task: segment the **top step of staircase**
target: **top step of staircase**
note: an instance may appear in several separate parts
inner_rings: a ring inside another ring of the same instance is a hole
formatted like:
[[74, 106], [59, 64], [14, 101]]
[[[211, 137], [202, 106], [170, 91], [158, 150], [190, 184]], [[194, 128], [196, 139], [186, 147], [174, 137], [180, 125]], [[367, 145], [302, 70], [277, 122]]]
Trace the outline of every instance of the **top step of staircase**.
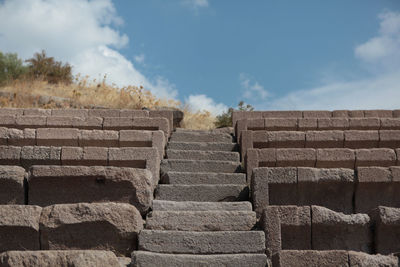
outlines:
[[234, 142], [234, 138], [230, 134], [224, 133], [216, 133], [204, 131], [176, 131], [178, 132], [174, 132], [171, 136], [170, 141], [177, 142], [213, 142], [230, 143]]

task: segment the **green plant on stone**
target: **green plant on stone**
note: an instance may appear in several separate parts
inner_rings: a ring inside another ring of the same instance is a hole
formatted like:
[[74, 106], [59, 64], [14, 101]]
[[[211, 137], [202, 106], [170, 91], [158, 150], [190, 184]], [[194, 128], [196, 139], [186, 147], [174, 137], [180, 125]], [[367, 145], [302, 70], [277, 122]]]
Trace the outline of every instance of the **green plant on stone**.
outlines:
[[2, 54], [4, 53], [0, 52], [0, 85], [6, 84], [7, 82], [18, 79], [27, 72], [27, 67], [23, 65], [23, 60], [19, 59], [17, 54], [15, 53], [8, 53]]
[[240, 111], [252, 111], [255, 109], [249, 104], [245, 104], [244, 101], [240, 101], [237, 109], [235, 109], [231, 107], [225, 112], [222, 114], [217, 116], [216, 120], [215, 125], [217, 128], [226, 127], [231, 127], [232, 125], [232, 115], [233, 111], [237, 110]]

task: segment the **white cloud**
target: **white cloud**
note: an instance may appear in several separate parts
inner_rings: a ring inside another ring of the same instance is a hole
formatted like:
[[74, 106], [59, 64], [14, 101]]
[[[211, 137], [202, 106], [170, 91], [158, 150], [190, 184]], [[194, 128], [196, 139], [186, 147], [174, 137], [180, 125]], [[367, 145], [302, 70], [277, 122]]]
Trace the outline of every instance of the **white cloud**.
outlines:
[[186, 99], [185, 103], [189, 105], [194, 112], [199, 111], [203, 111], [205, 110], [211, 112], [211, 114], [215, 115], [219, 115], [221, 114], [229, 108], [224, 104], [220, 103], [216, 103], [213, 99], [203, 94], [198, 94], [200, 95], [191, 95]]
[[134, 59], [137, 63], [142, 64], [143, 64], [145, 59], [145, 55], [143, 53], [135, 56], [134, 55]]
[[182, 0], [182, 3], [185, 5], [190, 7], [194, 9], [203, 8], [205, 8], [209, 6], [209, 4], [208, 0]]
[[265, 88], [256, 81], [253, 81], [249, 74], [242, 73], [239, 75], [239, 79], [243, 90], [244, 90], [243, 95], [244, 98], [251, 101], [256, 102], [262, 100], [262, 101], [266, 100], [269, 95], [268, 91], [264, 89]]
[[378, 34], [364, 43], [357, 46], [354, 51], [356, 58], [360, 60], [361, 67], [369, 71], [368, 77], [348, 79], [351, 74], [345, 76], [341, 73], [335, 73], [330, 76], [334, 77], [321, 86], [304, 90], [294, 91], [283, 96], [267, 100], [261, 105], [253, 105], [258, 109], [339, 109], [396, 109], [400, 108], [400, 13], [385, 11], [378, 16], [380, 20], [380, 28]]
[[112, 0], [98, 0], [94, 1], [84, 0], [6, 0], [0, 3], [0, 50], [4, 52], [16, 52], [23, 58], [29, 58], [36, 52], [45, 49], [49, 55], [53, 56], [60, 60], [72, 63], [74, 73], [87, 74], [96, 78], [100, 75], [107, 74], [107, 80], [120, 86], [129, 85], [142, 85], [160, 97], [177, 97], [177, 91], [168, 81], [162, 78], [149, 79], [137, 70], [131, 61], [127, 60], [117, 49], [121, 48], [127, 45], [129, 41], [127, 35], [120, 33], [116, 28], [124, 22], [117, 14]]

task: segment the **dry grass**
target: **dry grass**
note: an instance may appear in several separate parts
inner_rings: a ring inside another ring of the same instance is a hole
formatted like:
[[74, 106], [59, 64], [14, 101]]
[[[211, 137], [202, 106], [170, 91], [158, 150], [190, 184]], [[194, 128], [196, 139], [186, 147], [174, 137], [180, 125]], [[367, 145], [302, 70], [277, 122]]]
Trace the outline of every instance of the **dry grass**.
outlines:
[[156, 97], [149, 91], [144, 89], [143, 87], [131, 86], [121, 88], [114, 85], [110, 85], [106, 83], [106, 76], [101, 81], [91, 80], [87, 77], [81, 77], [78, 75], [75, 79], [74, 83], [68, 85], [64, 84], [51, 84], [42, 80], [15, 80], [4, 86], [0, 87], [0, 91], [12, 93], [13, 97], [11, 100], [7, 97], [0, 97], [0, 107], [12, 107], [27, 108], [31, 107], [52, 108], [59, 107], [56, 103], [40, 104], [37, 100], [39, 96], [47, 96], [64, 98], [69, 100], [67, 106], [64, 102], [62, 108], [74, 107], [78, 108], [94, 106], [108, 108], [116, 108], [139, 109], [145, 108], [154, 109], [164, 107], [181, 109], [184, 113], [183, 127], [191, 129], [210, 129], [214, 128], [215, 117], [208, 112], [204, 111], [195, 113], [190, 111], [190, 107], [184, 106], [179, 102], [171, 99], [160, 99]]

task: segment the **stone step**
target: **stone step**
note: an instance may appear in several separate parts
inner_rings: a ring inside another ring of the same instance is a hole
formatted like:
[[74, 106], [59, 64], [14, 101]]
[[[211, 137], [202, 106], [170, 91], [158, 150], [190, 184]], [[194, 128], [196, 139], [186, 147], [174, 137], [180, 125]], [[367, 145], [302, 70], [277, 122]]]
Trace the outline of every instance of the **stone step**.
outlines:
[[203, 254], [222, 254], [245, 253], [264, 253], [265, 249], [265, 235], [263, 231], [232, 231], [210, 232], [195, 232], [173, 231], [147, 230], [142, 230], [139, 234], [139, 250], [142, 250], [161, 253]]
[[249, 192], [247, 185], [162, 185], [162, 184], [158, 186], [155, 194], [155, 198], [159, 200], [180, 201], [187, 201], [210, 202], [233, 201], [248, 200]]
[[153, 266], [170, 266], [174, 267], [183, 266], [191, 266], [195, 267], [206, 266], [229, 266], [242, 267], [246, 266], [259, 267], [265, 267], [267, 263], [267, 256], [264, 254], [233, 254], [205, 255], [197, 255], [175, 254], [169, 254], [157, 253], [142, 251], [134, 251], [132, 255], [132, 266], [142, 267]]
[[249, 231], [256, 225], [256, 213], [251, 211], [215, 211], [153, 211], [147, 215], [146, 224], [146, 229], [155, 230], [166, 230], [189, 231]]
[[252, 207], [251, 203], [247, 201], [239, 202], [201, 202], [187, 201], [183, 202], [177, 201], [153, 200], [152, 207], [153, 211], [206, 211], [215, 210], [238, 211], [252, 211]]
[[201, 172], [224, 173], [238, 173], [242, 171], [241, 162], [237, 161], [230, 161], [196, 160], [170, 159], [166, 159], [161, 161], [161, 176], [170, 171], [181, 172]]
[[229, 134], [216, 133], [206, 132], [198, 132], [195, 131], [191, 132], [175, 132], [171, 135], [170, 140], [171, 141], [188, 142], [219, 142], [230, 143], [234, 141], [233, 137]]
[[207, 151], [238, 151], [238, 144], [234, 143], [216, 142], [204, 142], [200, 143], [196, 142], [178, 142], [170, 141], [167, 146], [169, 149], [180, 150], [186, 150]]
[[246, 175], [242, 173], [212, 173], [200, 172], [196, 173], [190, 172], [174, 172], [170, 171], [165, 174], [163, 178], [162, 182], [168, 184], [246, 184]]
[[240, 161], [240, 154], [237, 152], [214, 151], [205, 151], [181, 150], [167, 149], [166, 153], [168, 159], [178, 159], [199, 160], [209, 160], [230, 161]]

